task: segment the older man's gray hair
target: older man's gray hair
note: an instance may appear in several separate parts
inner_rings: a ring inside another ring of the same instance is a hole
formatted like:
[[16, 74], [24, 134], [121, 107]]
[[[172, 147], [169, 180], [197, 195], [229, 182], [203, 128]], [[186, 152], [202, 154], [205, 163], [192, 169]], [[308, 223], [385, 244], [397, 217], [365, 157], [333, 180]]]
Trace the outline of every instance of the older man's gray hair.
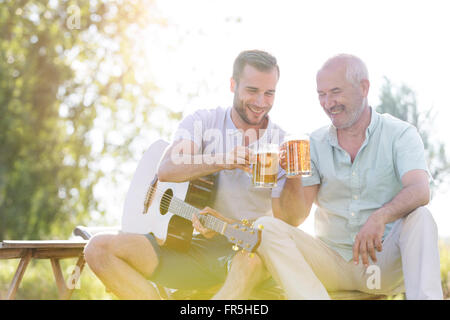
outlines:
[[362, 80], [369, 80], [369, 76], [367, 67], [365, 63], [358, 57], [350, 54], [339, 54], [334, 56], [327, 60], [319, 71], [334, 63], [338, 61], [344, 61], [346, 68], [346, 79], [350, 82], [355, 86], [359, 85]]

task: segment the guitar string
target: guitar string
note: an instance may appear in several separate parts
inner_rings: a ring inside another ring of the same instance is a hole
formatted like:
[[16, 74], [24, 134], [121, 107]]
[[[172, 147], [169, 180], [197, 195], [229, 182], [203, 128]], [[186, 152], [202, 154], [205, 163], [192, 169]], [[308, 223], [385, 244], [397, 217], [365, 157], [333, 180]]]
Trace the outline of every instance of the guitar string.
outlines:
[[[201, 210], [181, 200], [174, 196], [166, 195], [166, 193], [151, 185], [150, 191], [155, 191], [158, 195], [162, 195], [160, 203], [163, 204], [164, 208], [168, 210], [171, 207], [175, 209], [181, 210], [180, 215], [184, 216], [190, 220], [192, 219], [192, 215], [201, 211]], [[199, 218], [202, 223], [209, 224], [213, 224], [213, 228], [210, 228], [218, 232], [222, 232], [223, 225], [225, 222], [216, 217], [209, 215], [204, 216], [200, 216]], [[170, 206], [173, 202], [175, 205]], [[184, 210], [185, 207], [188, 210]]]
[[[186, 213], [187, 214], [192, 214], [200, 212], [201, 210], [185, 202], [174, 196], [166, 195], [166, 193], [156, 187], [151, 186], [149, 191], [153, 191], [162, 196], [160, 204], [161, 202], [167, 210], [171, 207], [171, 203], [174, 202], [179, 207], [175, 207], [182, 210], [184, 209], [181, 207], [185, 207], [195, 212], [184, 212], [185, 214], [180, 214], [184, 217]], [[211, 215], [207, 215], [204, 219], [199, 218], [202, 223], [206, 223], [213, 224], [212, 229], [218, 232], [222, 232], [223, 225], [225, 222]], [[213, 228], [217, 226], [217, 222], [221, 224], [217, 229]], [[213, 221], [204, 221], [205, 219], [208, 220], [208, 219]], [[193, 219], [190, 216], [189, 220]], [[234, 231], [238, 231], [236, 228]], [[249, 228], [252, 229], [254, 228]]]

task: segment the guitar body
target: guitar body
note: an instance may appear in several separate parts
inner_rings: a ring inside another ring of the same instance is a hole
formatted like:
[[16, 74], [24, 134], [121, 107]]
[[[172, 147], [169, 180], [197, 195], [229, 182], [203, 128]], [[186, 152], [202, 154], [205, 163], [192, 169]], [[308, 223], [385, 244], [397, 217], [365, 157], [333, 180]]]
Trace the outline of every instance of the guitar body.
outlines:
[[190, 182], [176, 183], [161, 182], [157, 180], [157, 168], [162, 155], [169, 144], [163, 140], [157, 140], [145, 153], [139, 163], [126, 196], [122, 218], [122, 232], [145, 234], [152, 233], [156, 238], [159, 244], [181, 251], [185, 251], [189, 248], [193, 231], [192, 222], [172, 213], [169, 206], [177, 204], [180, 200], [202, 210], [206, 206], [211, 206], [214, 196], [214, 181], [211, 175]]

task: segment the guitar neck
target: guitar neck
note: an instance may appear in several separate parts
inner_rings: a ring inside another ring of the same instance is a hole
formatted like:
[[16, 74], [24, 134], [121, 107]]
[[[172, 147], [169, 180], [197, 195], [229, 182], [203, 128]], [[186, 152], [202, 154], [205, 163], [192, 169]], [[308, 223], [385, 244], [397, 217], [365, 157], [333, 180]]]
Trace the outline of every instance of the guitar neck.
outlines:
[[201, 215], [198, 213], [202, 210], [197, 209], [197, 208], [174, 197], [170, 203], [169, 207], [169, 211], [174, 214], [190, 221], [193, 219], [193, 215], [196, 214], [203, 226], [207, 228], [215, 231], [219, 233], [223, 233], [224, 227], [225, 229], [227, 223], [211, 215]]

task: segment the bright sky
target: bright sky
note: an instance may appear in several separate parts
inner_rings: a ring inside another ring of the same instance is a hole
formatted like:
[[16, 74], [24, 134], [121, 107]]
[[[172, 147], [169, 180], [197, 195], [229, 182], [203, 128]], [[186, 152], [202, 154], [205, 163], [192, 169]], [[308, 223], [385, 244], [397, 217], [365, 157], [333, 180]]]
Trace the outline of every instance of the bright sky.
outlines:
[[[145, 35], [148, 57], [152, 63], [149, 67], [162, 93], [156, 98], [159, 103], [186, 114], [196, 109], [230, 105], [233, 99], [228, 86], [234, 59], [240, 51], [248, 49], [260, 49], [268, 51], [277, 57], [281, 70], [275, 103], [271, 113], [272, 119], [288, 130], [309, 132], [330, 122], [318, 104], [315, 83], [316, 71], [326, 59], [337, 53], [352, 53], [363, 59], [368, 66], [371, 83], [369, 102], [376, 107], [384, 75], [395, 84], [405, 84], [416, 92], [419, 109], [426, 110], [433, 106], [438, 113], [433, 134], [442, 141], [447, 141], [447, 151], [450, 150], [448, 139], [450, 127], [446, 123], [450, 116], [450, 109], [448, 105], [448, 76], [450, 72], [450, 62], [448, 1], [402, 1], [324, 1], [216, 0], [157, 0], [157, 6], [163, 16], [168, 17], [168, 27], [163, 30], [150, 27]], [[433, 200], [430, 207], [438, 224], [440, 236], [450, 237], [450, 219], [444, 203], [445, 195], [450, 193], [447, 185]], [[312, 233], [312, 214], [302, 228]], [[187, 94], [193, 94], [194, 98], [188, 99]]]

